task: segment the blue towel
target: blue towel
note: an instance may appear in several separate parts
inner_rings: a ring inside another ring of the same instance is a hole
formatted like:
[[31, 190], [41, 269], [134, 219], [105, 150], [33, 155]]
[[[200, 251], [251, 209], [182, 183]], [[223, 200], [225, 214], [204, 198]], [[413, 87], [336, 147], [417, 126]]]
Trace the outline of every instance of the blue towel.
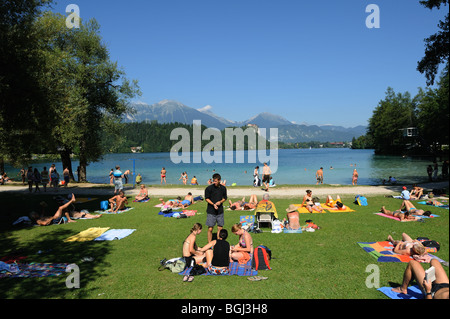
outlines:
[[128, 236], [136, 230], [137, 229], [110, 229], [98, 237], [93, 240], [96, 241], [100, 241], [109, 240], [107, 241], [114, 240], [118, 240], [124, 238]]
[[380, 291], [387, 296], [392, 299], [423, 299], [423, 295], [419, 287], [420, 286], [414, 285], [416, 286], [412, 286], [408, 287], [408, 294], [397, 293], [393, 291], [392, 292], [392, 287], [382, 287], [376, 290]]

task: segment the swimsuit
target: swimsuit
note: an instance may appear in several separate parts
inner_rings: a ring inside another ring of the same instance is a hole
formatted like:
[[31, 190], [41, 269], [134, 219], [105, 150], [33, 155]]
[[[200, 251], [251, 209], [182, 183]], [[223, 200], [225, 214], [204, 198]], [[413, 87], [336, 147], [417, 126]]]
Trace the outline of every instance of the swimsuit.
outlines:
[[445, 288], [449, 288], [449, 283], [437, 283], [433, 282], [432, 284], [431, 295], [433, 299], [434, 297], [434, 295], [441, 289]]

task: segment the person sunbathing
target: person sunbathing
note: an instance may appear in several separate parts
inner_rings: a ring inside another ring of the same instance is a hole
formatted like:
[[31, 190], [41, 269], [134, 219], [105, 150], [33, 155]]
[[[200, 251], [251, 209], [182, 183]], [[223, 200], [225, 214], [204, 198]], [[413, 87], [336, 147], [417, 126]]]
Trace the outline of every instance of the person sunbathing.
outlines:
[[410, 197], [413, 201], [414, 200], [420, 199], [423, 194], [423, 191], [424, 189], [420, 187], [415, 184], [414, 183], [412, 190], [410, 192]]
[[253, 194], [254, 195], [251, 195], [249, 202], [246, 202], [244, 197], [240, 200], [233, 203], [230, 199], [229, 201], [231, 211], [232, 210], [250, 210], [256, 208], [256, 206], [258, 203], [257, 196]]
[[384, 205], [382, 207], [380, 210], [380, 212], [390, 216], [396, 217], [400, 219], [400, 221], [407, 220], [417, 220], [418, 218], [414, 216], [410, 215], [410, 213], [409, 212], [405, 212], [405, 213], [400, 210], [392, 211], [387, 210]]
[[140, 201], [148, 199], [148, 191], [144, 184], [143, 184], [141, 185], [140, 186], [140, 191], [138, 195], [137, 196], [136, 194], [135, 201]]
[[71, 221], [68, 210], [67, 209], [71, 204], [75, 202], [75, 196], [76, 195], [72, 194], [72, 198], [69, 200], [64, 204], [58, 207], [57, 211], [56, 212], [53, 216], [44, 216], [45, 207], [47, 207], [47, 204], [41, 202], [42, 212], [41, 214], [38, 213], [34, 211], [29, 216], [32, 221], [39, 225], [44, 226], [50, 225], [52, 223], [59, 223], [64, 216], [68, 221], [69, 222], [76, 222], [72, 220]]
[[329, 206], [329, 207], [338, 209], [339, 210], [345, 210], [347, 207], [343, 204], [341, 199], [339, 195], [336, 196], [336, 200], [333, 200], [331, 195], [328, 195], [327, 198], [325, 205]]
[[401, 210], [404, 208], [406, 209], [409, 214], [413, 215], [426, 216], [430, 216], [432, 212], [428, 211], [423, 211], [425, 210], [415, 208], [415, 206], [408, 200], [403, 200], [400, 210]]
[[426, 254], [427, 253], [426, 249], [421, 242], [417, 240], [413, 240], [410, 236], [403, 232], [402, 236], [402, 240], [394, 240], [390, 234], [387, 239], [387, 240], [393, 244], [394, 246], [393, 252], [399, 254], [413, 256], [413, 255], [417, 255], [421, 256]]
[[425, 270], [419, 262], [415, 260], [411, 260], [408, 264], [403, 275], [403, 279], [401, 287], [392, 288], [392, 292], [393, 291], [397, 293], [408, 294], [408, 287], [410, 282], [415, 278], [415, 279], [426, 299], [449, 299], [449, 279], [445, 271], [440, 263], [437, 259], [432, 259], [430, 262], [430, 266], [435, 268], [435, 273], [436, 279], [434, 282], [430, 282], [425, 279]]
[[317, 211], [321, 213], [323, 212], [323, 208], [320, 206], [315, 204], [312, 197], [312, 191], [310, 190], [306, 190], [306, 194], [303, 199], [302, 206], [305, 206], [310, 213], [313, 213], [313, 211]]
[[287, 214], [287, 222], [285, 218], [283, 221], [285, 224], [286, 229], [292, 230], [296, 230], [300, 228], [299, 219], [299, 214], [296, 206], [291, 204], [286, 210]]
[[116, 195], [113, 197], [109, 199], [110, 207], [110, 211], [114, 213], [116, 213], [120, 210], [126, 209], [125, 204], [128, 204], [127, 197], [125, 196], [123, 191], [119, 191], [118, 195]]

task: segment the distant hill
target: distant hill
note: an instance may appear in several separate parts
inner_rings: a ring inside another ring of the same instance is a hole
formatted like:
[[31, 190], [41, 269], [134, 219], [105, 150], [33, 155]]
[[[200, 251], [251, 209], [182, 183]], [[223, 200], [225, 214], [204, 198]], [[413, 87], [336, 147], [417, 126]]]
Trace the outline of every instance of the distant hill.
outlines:
[[200, 120], [204, 126], [216, 128], [222, 130], [227, 127], [241, 127], [250, 124], [254, 124], [261, 128], [278, 128], [279, 136], [279, 141], [286, 142], [307, 142], [311, 141], [328, 142], [342, 141], [347, 142], [366, 133], [366, 127], [362, 126], [358, 126], [353, 128], [347, 128], [340, 126], [328, 125], [316, 126], [318, 125], [295, 124], [280, 116], [265, 112], [257, 115], [247, 120], [240, 122], [229, 120], [218, 116], [211, 112], [212, 107], [208, 106], [199, 109], [195, 109], [173, 100], [164, 100], [157, 103], [150, 105], [143, 103], [135, 103], [130, 106], [135, 110], [132, 114], [128, 114], [123, 118], [124, 122], [150, 122], [155, 120], [159, 123], [173, 123], [177, 122], [185, 124], [192, 124], [194, 120]]

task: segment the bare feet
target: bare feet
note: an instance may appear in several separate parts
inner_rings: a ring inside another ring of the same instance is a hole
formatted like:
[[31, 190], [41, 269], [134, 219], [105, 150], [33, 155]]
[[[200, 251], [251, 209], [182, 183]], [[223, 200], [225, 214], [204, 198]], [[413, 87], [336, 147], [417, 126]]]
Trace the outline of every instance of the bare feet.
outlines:
[[407, 294], [407, 289], [403, 289], [400, 285], [400, 287], [392, 288], [392, 291], [398, 293]]

